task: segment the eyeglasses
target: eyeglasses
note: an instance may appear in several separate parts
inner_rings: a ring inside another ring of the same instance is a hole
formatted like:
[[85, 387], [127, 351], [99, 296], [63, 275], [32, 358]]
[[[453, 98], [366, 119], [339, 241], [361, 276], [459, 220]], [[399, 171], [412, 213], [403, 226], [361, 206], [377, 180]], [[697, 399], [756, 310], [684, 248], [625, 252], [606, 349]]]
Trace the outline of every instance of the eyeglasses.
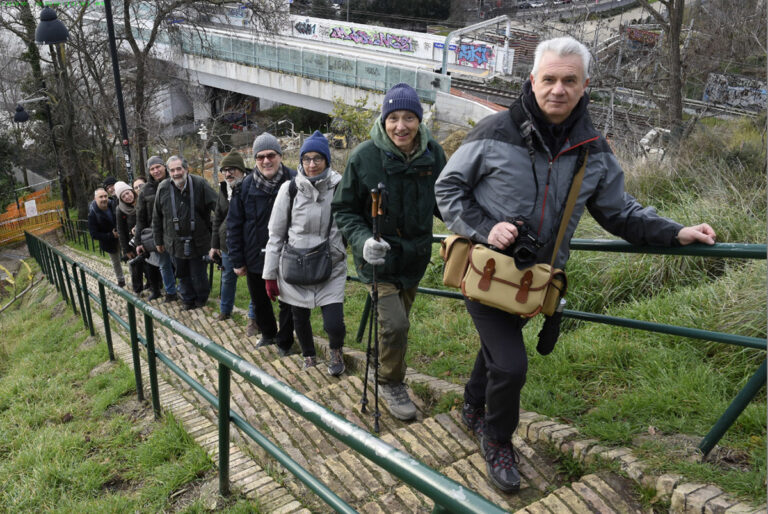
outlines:
[[268, 160], [272, 160], [275, 159], [278, 154], [273, 152], [266, 154], [256, 155], [255, 158], [258, 161]]
[[232, 174], [239, 170], [237, 169], [239, 168], [229, 167], [225, 167], [227, 168], [222, 168], [221, 171], [224, 174]]
[[307, 164], [313, 163], [316, 164], [320, 164], [324, 162], [325, 158], [321, 156], [315, 157], [306, 157], [306, 156], [301, 159], [302, 163]]

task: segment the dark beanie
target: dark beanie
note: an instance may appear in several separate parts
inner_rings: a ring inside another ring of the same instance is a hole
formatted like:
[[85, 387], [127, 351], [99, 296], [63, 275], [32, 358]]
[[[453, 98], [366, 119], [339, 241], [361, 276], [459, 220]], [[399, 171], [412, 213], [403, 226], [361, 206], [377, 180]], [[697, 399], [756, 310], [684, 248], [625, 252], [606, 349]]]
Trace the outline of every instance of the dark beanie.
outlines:
[[326, 161], [326, 166], [330, 166], [330, 157], [329, 144], [327, 139], [320, 131], [316, 130], [312, 135], [305, 140], [300, 150], [300, 157], [303, 157], [304, 154], [308, 152], [317, 152], [324, 156]]
[[417, 93], [411, 86], [405, 83], [398, 83], [388, 90], [384, 98], [382, 108], [381, 121], [383, 123], [391, 112], [399, 110], [406, 110], [414, 113], [418, 118], [422, 122], [423, 113], [423, 109]]
[[244, 160], [241, 154], [236, 151], [232, 151], [226, 156], [221, 160], [220, 168], [223, 169], [228, 167], [232, 167], [237, 168], [244, 172], [246, 171]]
[[147, 172], [149, 172], [149, 169], [154, 165], [158, 164], [165, 165], [163, 161], [159, 156], [155, 155], [150, 157], [147, 161], [146, 168], [147, 166]]
[[104, 180], [103, 185], [105, 188], [109, 186], [113, 185], [117, 183], [117, 179], [115, 177], [111, 176], [107, 176]]

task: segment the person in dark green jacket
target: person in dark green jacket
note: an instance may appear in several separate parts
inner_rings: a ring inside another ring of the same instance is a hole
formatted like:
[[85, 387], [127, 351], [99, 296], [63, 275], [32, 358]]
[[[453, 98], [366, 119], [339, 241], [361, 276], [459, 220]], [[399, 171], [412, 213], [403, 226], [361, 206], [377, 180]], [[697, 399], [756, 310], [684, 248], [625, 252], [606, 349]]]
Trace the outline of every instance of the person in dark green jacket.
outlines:
[[[444, 151], [422, 122], [423, 110], [416, 91], [408, 84], [399, 83], [386, 92], [381, 115], [374, 123], [370, 133], [371, 139], [358, 146], [351, 155], [332, 204], [335, 220], [350, 246], [358, 276], [370, 289], [375, 266], [379, 294], [378, 313], [381, 340], [379, 382], [383, 398], [393, 416], [402, 420], [414, 419], [417, 413], [405, 387], [407, 336], [409, 328], [408, 315], [416, 294], [416, 290], [430, 260], [433, 221], [432, 217], [437, 211], [435, 205], [434, 184], [446, 162]], [[379, 216], [380, 242], [373, 237], [371, 210], [371, 190], [377, 187], [382, 183], [386, 191], [383, 215]]]

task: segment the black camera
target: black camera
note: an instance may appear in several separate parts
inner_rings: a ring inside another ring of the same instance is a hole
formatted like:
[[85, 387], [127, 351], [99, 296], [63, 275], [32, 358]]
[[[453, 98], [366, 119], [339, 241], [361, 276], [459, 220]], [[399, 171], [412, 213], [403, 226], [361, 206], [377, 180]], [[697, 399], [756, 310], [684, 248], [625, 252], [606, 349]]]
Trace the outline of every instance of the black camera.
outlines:
[[202, 259], [204, 263], [208, 264], [212, 263], [217, 265], [217, 269], [221, 270], [222, 269], [223, 269], [222, 259], [220, 255], [216, 254], [215, 253], [213, 258], [212, 258], [208, 255], [204, 255]]
[[128, 266], [133, 266], [137, 264], [139, 264], [145, 261], [149, 255], [149, 252], [145, 252], [140, 254], [139, 254], [135, 257], [127, 262]]
[[542, 245], [529, 225], [522, 219], [517, 218], [510, 221], [518, 227], [518, 235], [511, 248], [511, 252], [516, 264], [517, 268], [521, 270], [533, 266], [537, 262], [537, 251]]

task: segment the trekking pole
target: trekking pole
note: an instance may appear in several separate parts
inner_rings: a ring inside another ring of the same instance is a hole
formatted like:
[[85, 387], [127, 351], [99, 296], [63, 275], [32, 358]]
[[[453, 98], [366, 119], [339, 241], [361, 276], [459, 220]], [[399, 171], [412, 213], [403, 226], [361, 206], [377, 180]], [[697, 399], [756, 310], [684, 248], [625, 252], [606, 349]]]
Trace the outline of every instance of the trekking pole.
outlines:
[[[374, 266], [372, 286], [372, 316], [374, 348], [373, 352], [374, 364], [374, 432], [380, 433], [379, 423], [380, 415], [378, 389], [379, 353], [378, 322], [377, 324], [378, 309], [378, 286], [376, 274]], [[379, 221], [379, 217], [384, 215], [384, 205], [386, 201], [387, 195], [385, 184], [379, 183], [377, 186], [378, 193], [376, 214], [373, 218], [372, 228], [374, 237], [377, 241], [381, 241], [381, 234]]]
[[[371, 297], [371, 314], [369, 318], [369, 325], [366, 355], [366, 361], [365, 374], [363, 388], [363, 395], [361, 401], [361, 412], [366, 414], [368, 401], [367, 396], [369, 371], [371, 358], [373, 332], [375, 324], [376, 312], [378, 296], [377, 291], [375, 266], [372, 266], [373, 272], [373, 283]], [[371, 209], [372, 225], [374, 236], [376, 236], [379, 194], [378, 189], [375, 188], [371, 190]]]

